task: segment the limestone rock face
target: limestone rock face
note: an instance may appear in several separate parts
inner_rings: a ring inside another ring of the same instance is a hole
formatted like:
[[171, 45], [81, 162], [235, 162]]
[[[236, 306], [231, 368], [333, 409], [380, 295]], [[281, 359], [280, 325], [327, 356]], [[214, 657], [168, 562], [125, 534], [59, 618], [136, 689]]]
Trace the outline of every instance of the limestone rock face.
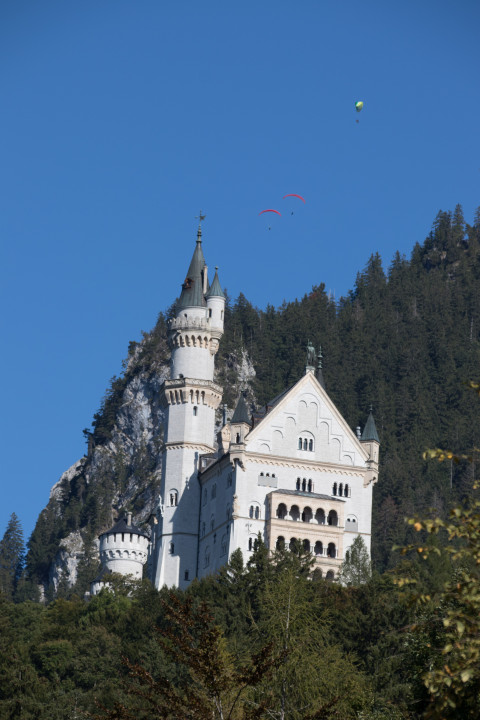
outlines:
[[[114, 382], [103, 403], [101, 420], [96, 423], [89, 439], [87, 454], [72, 465], [52, 488], [48, 505], [41, 513], [32, 537], [39, 544], [45, 544], [44, 537], [49, 537], [52, 549], [42, 564], [31, 561], [33, 573], [40, 587], [41, 595], [56, 593], [60, 586], [74, 587], [82, 571], [82, 564], [98, 560], [98, 536], [113, 525], [121, 510], [127, 508], [132, 510], [134, 523], [148, 531], [147, 521], [158, 505], [161, 470], [161, 451], [164, 432], [165, 412], [160, 403], [160, 387], [170, 375], [169, 354], [164, 326], [161, 332], [154, 330], [131, 350], [128, 361], [124, 363], [124, 375]], [[224, 367], [228, 362], [229, 376], [234, 382], [235, 392], [248, 386], [256, 374], [246, 350], [224, 358]], [[221, 427], [222, 411], [221, 407], [217, 413], [217, 430]], [[230, 416], [234, 407], [229, 407]], [[220, 384], [225, 378], [219, 377]]]

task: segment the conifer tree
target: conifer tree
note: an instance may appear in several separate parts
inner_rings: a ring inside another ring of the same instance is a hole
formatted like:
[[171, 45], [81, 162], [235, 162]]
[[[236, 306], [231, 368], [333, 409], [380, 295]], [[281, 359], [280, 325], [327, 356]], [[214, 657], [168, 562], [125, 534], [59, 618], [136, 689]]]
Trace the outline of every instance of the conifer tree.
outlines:
[[23, 533], [20, 522], [15, 513], [12, 513], [2, 540], [0, 542], [0, 590], [4, 593], [7, 598], [12, 599], [23, 571], [24, 561], [24, 548]]
[[354, 540], [350, 548], [345, 552], [345, 559], [342, 564], [339, 576], [339, 581], [348, 586], [353, 585], [360, 585], [368, 581], [371, 576], [371, 565], [368, 551], [362, 536], [358, 535]]

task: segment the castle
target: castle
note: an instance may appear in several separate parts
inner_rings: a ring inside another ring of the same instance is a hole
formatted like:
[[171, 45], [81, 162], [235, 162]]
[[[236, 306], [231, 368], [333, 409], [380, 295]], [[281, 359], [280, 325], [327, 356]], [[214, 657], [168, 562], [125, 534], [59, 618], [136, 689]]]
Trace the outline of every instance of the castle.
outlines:
[[269, 550], [301, 544], [315, 558], [315, 568], [327, 579], [336, 578], [345, 554], [358, 534], [370, 549], [372, 489], [378, 478], [379, 439], [371, 411], [363, 431], [352, 431], [325, 391], [319, 352], [318, 364], [314, 349], [309, 343], [305, 373], [297, 382], [252, 415], [242, 394], [229, 423], [225, 419], [215, 446], [215, 414], [222, 400], [222, 389], [214, 380], [214, 361], [224, 329], [225, 296], [220, 285], [217, 269], [210, 285], [202, 247], [202, 234], [199, 226], [195, 250], [169, 328], [168, 339], [171, 352], [171, 376], [162, 386], [161, 399], [166, 411], [166, 427], [162, 458], [161, 490], [157, 513], [152, 517], [150, 542], [146, 533], [132, 524], [131, 515], [100, 536], [102, 571], [92, 586], [93, 594], [101, 588], [109, 571], [141, 577], [141, 567], [148, 561], [148, 573], [154, 585], [186, 588], [193, 579], [215, 573], [239, 547], [247, 560], [253, 551], [259, 533]]

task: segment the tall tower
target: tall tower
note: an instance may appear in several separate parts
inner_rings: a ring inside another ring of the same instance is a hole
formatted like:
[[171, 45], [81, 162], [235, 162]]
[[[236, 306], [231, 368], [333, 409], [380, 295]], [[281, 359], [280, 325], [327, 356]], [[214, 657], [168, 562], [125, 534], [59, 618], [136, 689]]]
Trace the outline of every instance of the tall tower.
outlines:
[[158, 523], [155, 527], [153, 558], [154, 585], [158, 588], [164, 585], [185, 588], [197, 574], [198, 537], [201, 496], [197, 475], [199, 455], [214, 452], [215, 412], [221, 402], [222, 388], [214, 382], [214, 359], [223, 333], [225, 301], [216, 270], [213, 283], [209, 286], [207, 268], [202, 249], [201, 225], [199, 226], [195, 249], [175, 312], [175, 317], [170, 321], [168, 338], [171, 351], [171, 379], [165, 381], [160, 395], [167, 415], [165, 441], [162, 458], [161, 496]]

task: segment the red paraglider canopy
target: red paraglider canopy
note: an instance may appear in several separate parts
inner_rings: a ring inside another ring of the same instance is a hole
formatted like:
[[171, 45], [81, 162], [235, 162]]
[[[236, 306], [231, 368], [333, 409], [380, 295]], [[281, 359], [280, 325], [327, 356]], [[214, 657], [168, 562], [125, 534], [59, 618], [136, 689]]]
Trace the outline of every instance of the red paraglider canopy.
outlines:
[[266, 209], [262, 211], [258, 214], [260, 215], [267, 212], [271, 212], [275, 213], [279, 215], [281, 215], [282, 214], [278, 211], [273, 209]]
[[296, 197], [300, 199], [305, 203], [306, 202], [304, 198], [301, 196], [297, 194], [287, 194], [281, 199], [284, 199], [288, 197]]

